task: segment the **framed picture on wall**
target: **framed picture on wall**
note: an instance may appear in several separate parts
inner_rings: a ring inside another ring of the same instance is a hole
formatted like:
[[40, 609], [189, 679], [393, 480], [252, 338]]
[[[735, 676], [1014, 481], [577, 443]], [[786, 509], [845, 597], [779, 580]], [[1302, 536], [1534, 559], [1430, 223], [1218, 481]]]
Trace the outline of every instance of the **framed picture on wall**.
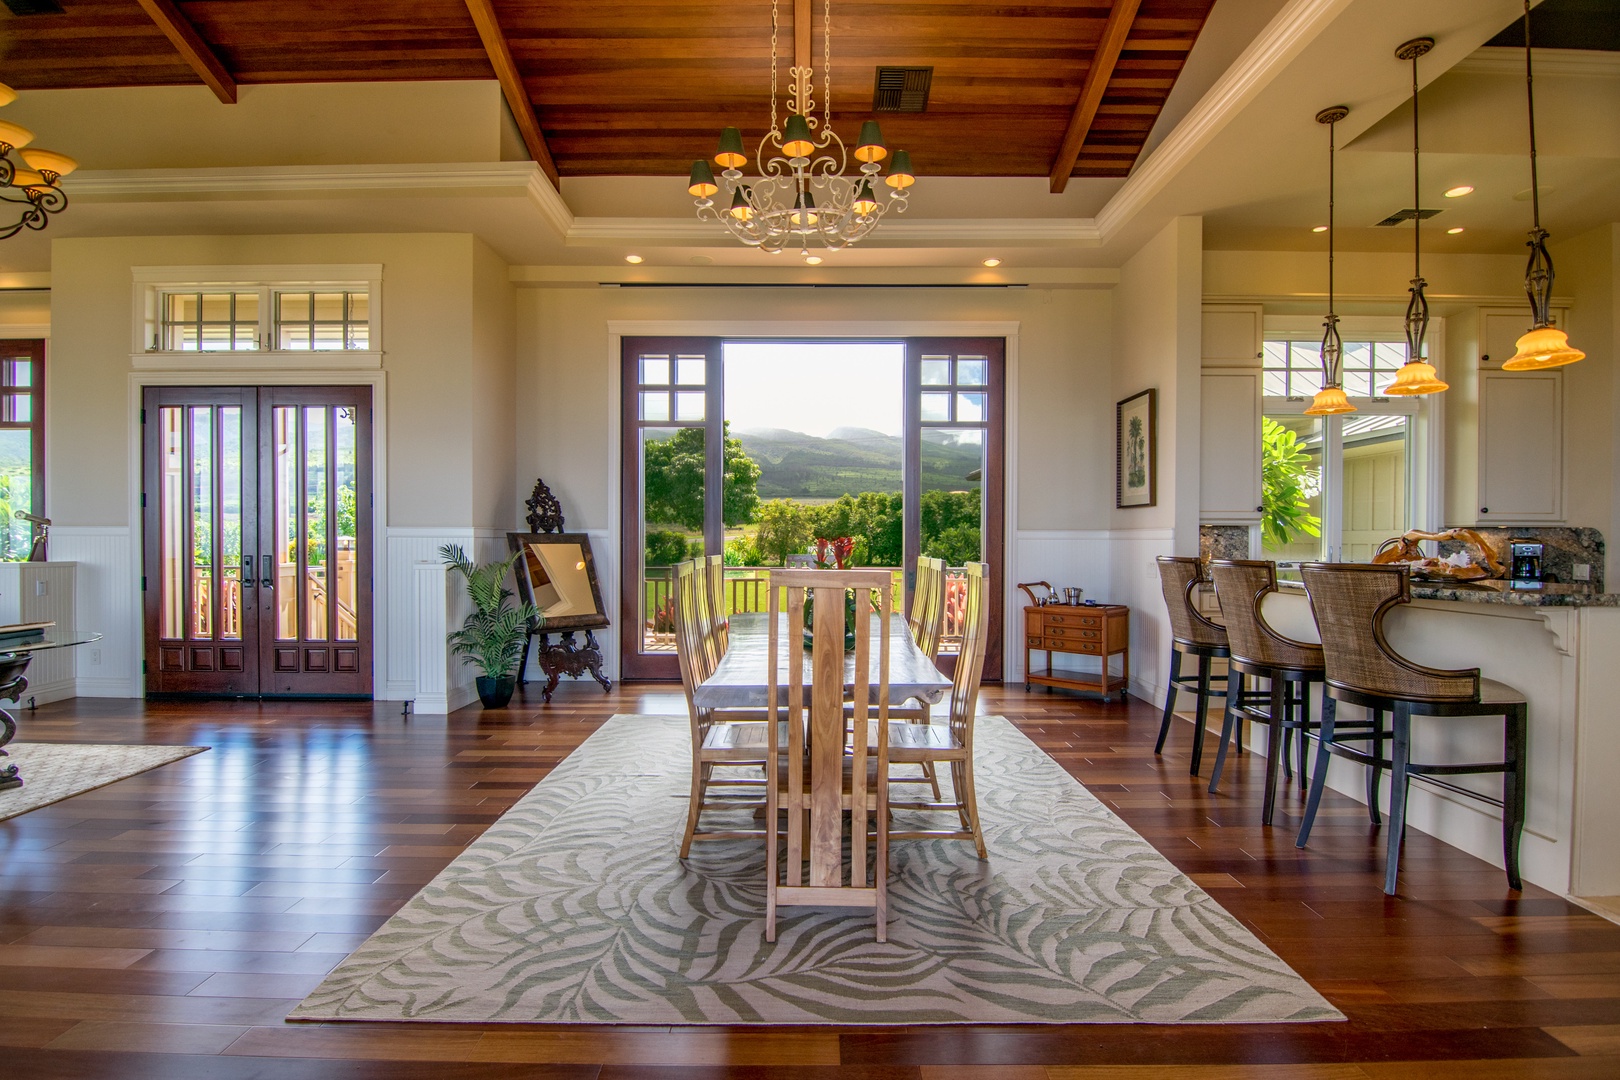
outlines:
[[1150, 507], [1156, 505], [1156, 478], [1157, 458], [1156, 435], [1156, 389], [1151, 388], [1116, 403], [1116, 504], [1117, 508]]

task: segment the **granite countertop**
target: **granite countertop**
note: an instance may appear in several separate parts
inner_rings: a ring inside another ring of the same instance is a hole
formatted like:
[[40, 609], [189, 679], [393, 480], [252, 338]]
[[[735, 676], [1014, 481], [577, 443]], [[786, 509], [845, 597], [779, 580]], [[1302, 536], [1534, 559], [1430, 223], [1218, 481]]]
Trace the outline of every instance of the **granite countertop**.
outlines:
[[[1620, 607], [1620, 594], [1598, 592], [1586, 585], [1547, 583], [1535, 589], [1510, 589], [1507, 581], [1493, 579], [1470, 583], [1441, 583], [1414, 580], [1410, 586], [1413, 600], [1449, 601], [1529, 607]], [[1295, 581], [1281, 581], [1279, 587], [1303, 591], [1302, 583]]]

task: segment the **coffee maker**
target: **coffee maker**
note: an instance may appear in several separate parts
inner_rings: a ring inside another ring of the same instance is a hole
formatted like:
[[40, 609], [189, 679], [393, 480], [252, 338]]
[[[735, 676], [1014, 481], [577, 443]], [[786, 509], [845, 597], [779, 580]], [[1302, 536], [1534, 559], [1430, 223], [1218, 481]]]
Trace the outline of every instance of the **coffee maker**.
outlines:
[[1514, 539], [1510, 541], [1510, 580], [1513, 588], [1538, 588], [1542, 582], [1544, 544], [1535, 541]]

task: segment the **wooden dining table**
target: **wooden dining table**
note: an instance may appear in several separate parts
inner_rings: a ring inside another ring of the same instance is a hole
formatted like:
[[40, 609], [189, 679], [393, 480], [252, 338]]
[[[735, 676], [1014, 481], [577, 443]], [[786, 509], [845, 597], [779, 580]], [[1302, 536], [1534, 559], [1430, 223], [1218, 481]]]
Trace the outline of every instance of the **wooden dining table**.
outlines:
[[[727, 650], [713, 674], [697, 686], [692, 699], [699, 708], [765, 708], [768, 703], [768, 614], [747, 613], [730, 616]], [[915, 699], [931, 704], [939, 702], [950, 691], [952, 683], [915, 643], [903, 615], [892, 614], [889, 629], [890, 651], [889, 704], [896, 705]], [[844, 654], [845, 688], [854, 687], [854, 654]], [[878, 676], [878, 651], [874, 637], [870, 667], [871, 683], [876, 684]], [[786, 672], [778, 677], [778, 704], [786, 703]], [[810, 649], [806, 649], [804, 657], [806, 680], [809, 684]], [[784, 636], [780, 661], [785, 669], [788, 653]]]

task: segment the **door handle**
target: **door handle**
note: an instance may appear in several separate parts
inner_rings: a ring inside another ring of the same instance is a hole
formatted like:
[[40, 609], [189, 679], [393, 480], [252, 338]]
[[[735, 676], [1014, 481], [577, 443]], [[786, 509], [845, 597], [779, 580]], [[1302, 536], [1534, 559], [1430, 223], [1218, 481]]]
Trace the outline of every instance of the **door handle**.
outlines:
[[244, 589], [256, 587], [257, 583], [253, 575], [253, 566], [254, 556], [245, 553], [242, 558], [242, 584]]
[[260, 582], [261, 586], [268, 589], [273, 588], [273, 569], [272, 556], [267, 554], [262, 556], [263, 560], [264, 575]]

